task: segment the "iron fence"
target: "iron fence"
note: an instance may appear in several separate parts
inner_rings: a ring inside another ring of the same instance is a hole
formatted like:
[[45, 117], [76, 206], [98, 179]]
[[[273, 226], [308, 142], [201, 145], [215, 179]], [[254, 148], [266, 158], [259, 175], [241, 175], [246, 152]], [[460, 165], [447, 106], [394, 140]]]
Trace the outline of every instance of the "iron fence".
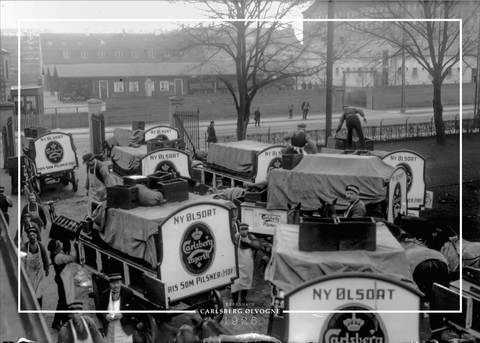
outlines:
[[[403, 124], [383, 125], [383, 119], [378, 126], [365, 126], [363, 129], [365, 138], [375, 141], [386, 141], [410, 138], [427, 137], [431, 137], [436, 136], [435, 126], [432, 118], [430, 122], [420, 123], [408, 123], [408, 117]], [[285, 144], [283, 137], [288, 132], [274, 132], [269, 128], [268, 133], [258, 134], [247, 134], [246, 139], [273, 144]], [[480, 133], [480, 120], [472, 118], [462, 120], [462, 133]], [[460, 133], [460, 122], [457, 115], [454, 120], [444, 121], [445, 132], [447, 135]], [[319, 144], [325, 145], [326, 140], [325, 129], [317, 130], [308, 131], [311, 137]], [[237, 141], [237, 135], [231, 135], [227, 136], [218, 136], [219, 142], [230, 142]], [[338, 138], [347, 138], [347, 131], [344, 127], [339, 133]]]

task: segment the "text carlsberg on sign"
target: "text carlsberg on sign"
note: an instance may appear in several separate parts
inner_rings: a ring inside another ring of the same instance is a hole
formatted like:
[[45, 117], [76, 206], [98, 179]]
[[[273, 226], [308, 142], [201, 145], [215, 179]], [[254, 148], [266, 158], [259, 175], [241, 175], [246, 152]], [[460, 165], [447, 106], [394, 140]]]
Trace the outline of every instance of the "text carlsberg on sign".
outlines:
[[186, 270], [191, 274], [201, 274], [208, 270], [214, 259], [215, 249], [215, 243], [214, 238], [210, 229], [208, 226], [202, 223], [195, 223], [186, 230], [182, 240], [181, 252], [182, 262]]
[[[386, 341], [384, 331], [381, 324], [373, 313], [335, 313], [327, 324], [323, 339], [320, 342], [331, 343], [385, 343]], [[358, 310], [358, 308], [352, 308], [352, 310]]]

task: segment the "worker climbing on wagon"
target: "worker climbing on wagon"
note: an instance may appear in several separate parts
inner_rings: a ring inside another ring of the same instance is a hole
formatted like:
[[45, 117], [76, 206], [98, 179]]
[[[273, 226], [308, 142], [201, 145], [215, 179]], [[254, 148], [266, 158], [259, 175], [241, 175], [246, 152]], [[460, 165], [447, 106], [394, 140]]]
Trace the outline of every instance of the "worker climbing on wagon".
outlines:
[[[113, 186], [115, 185], [115, 180], [110, 174], [108, 167], [100, 161], [96, 159], [92, 153], [88, 153], [83, 156], [83, 163], [87, 165], [87, 176], [85, 188], [87, 189], [88, 198], [89, 202], [92, 201], [98, 205], [106, 201], [106, 187]], [[91, 206], [89, 206], [89, 211], [91, 210]]]
[[239, 273], [239, 278], [235, 280], [231, 287], [232, 298], [234, 304], [239, 304], [239, 294], [241, 298], [241, 303], [246, 304], [247, 302], [246, 295], [247, 297], [248, 290], [252, 288], [254, 264], [253, 255], [253, 249], [259, 249], [260, 246], [256, 237], [248, 233], [249, 225], [245, 223], [240, 223], [238, 226], [239, 232], [235, 236], [235, 241], [237, 246]]
[[336, 136], [341, 129], [344, 121], [346, 121], [347, 131], [348, 129], [347, 138], [347, 148], [350, 149], [352, 148], [352, 142], [353, 130], [355, 130], [359, 138], [362, 150], [365, 150], [366, 148], [365, 140], [361, 123], [357, 115], [357, 113], [362, 116], [365, 123], [367, 122], [364, 112], [360, 109], [354, 107], [350, 107], [348, 104], [343, 107], [343, 113], [341, 117], [334, 136]]
[[349, 204], [344, 214], [345, 219], [346, 218], [365, 217], [367, 212], [365, 205], [362, 200], [361, 201], [359, 197], [360, 193], [360, 189], [354, 185], [348, 185], [345, 190], [346, 190], [346, 196]]
[[306, 124], [301, 123], [297, 125], [297, 129], [286, 134], [283, 138], [285, 140], [291, 140], [291, 145], [283, 150], [282, 149], [282, 153], [288, 154], [297, 153], [304, 153], [303, 149], [307, 145], [312, 149], [312, 153], [315, 154], [318, 152], [317, 147], [315, 142], [310, 135], [305, 132]]

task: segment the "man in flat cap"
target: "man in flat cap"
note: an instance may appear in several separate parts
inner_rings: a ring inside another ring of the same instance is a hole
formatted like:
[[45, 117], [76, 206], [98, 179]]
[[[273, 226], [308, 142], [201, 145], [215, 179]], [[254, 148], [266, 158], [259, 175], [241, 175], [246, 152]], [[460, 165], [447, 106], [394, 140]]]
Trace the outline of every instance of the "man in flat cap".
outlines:
[[362, 200], [361, 201], [359, 197], [360, 193], [360, 189], [354, 185], [348, 185], [345, 190], [346, 190], [346, 196], [349, 202], [349, 204], [344, 214], [345, 219], [346, 218], [365, 217], [367, 212], [365, 205]]
[[87, 153], [82, 157], [83, 163], [87, 165], [87, 176], [85, 188], [87, 189], [88, 198], [89, 202], [88, 210], [91, 211], [90, 202], [94, 202], [98, 205], [106, 201], [106, 187], [115, 185], [115, 179], [111, 176], [107, 165], [104, 164], [100, 161], [91, 153]]
[[125, 310], [135, 310], [139, 309], [133, 297], [133, 293], [129, 289], [122, 287], [123, 283], [123, 276], [119, 273], [113, 273], [108, 275], [110, 288], [104, 291], [100, 297], [98, 309], [104, 311], [108, 309], [109, 313], [97, 313], [98, 318], [101, 320], [106, 336], [106, 343], [129, 343], [133, 342], [133, 332], [138, 329], [139, 330], [143, 329], [143, 323], [139, 321], [135, 314], [129, 313], [122, 314], [121, 312]]
[[347, 138], [347, 149], [352, 149], [352, 142], [353, 130], [355, 130], [359, 138], [362, 150], [366, 150], [365, 140], [361, 123], [357, 115], [357, 113], [362, 116], [365, 123], [367, 122], [364, 112], [360, 109], [353, 107], [348, 106], [350, 105], [343, 105], [343, 112], [336, 130], [335, 137], [341, 129], [344, 121], [346, 121], [347, 131], [348, 129]]
[[23, 235], [24, 231], [26, 234], [26, 229], [31, 227], [35, 228], [38, 232], [37, 233], [37, 239], [40, 243], [42, 241], [41, 236], [41, 232], [39, 226], [35, 223], [31, 221], [31, 215], [29, 212], [25, 212], [22, 217], [22, 221], [20, 226], [20, 230], [17, 229], [14, 239], [14, 242], [17, 246], [18, 236], [19, 234], [20, 236], [21, 242], [23, 242]]
[[291, 146], [286, 148], [282, 153], [288, 154], [297, 153], [304, 153], [303, 148], [307, 145], [312, 149], [312, 153], [315, 154], [318, 152], [317, 147], [315, 142], [310, 135], [305, 132], [306, 124], [301, 123], [297, 125], [297, 129], [286, 134], [283, 138], [285, 140], [291, 140]]
[[0, 209], [7, 223], [8, 226], [9, 224], [9, 220], [10, 218], [8, 213], [8, 209], [9, 207], [13, 207], [13, 202], [10, 196], [8, 196], [3, 192], [5, 192], [5, 188], [4, 186], [0, 186]]
[[29, 193], [28, 196], [29, 203], [24, 206], [21, 213], [22, 219], [26, 213], [30, 213], [30, 220], [38, 225], [40, 231], [46, 229], [47, 222], [47, 218], [46, 213], [43, 207], [37, 200], [35, 193]]
[[37, 240], [38, 234], [38, 228], [31, 226], [25, 229], [28, 238], [27, 242], [21, 245], [20, 250], [26, 253], [25, 257], [21, 259], [23, 263], [36, 297], [41, 309], [42, 307], [42, 303], [44, 287], [44, 280], [49, 274], [49, 265], [48, 256], [45, 248], [42, 243]]
[[83, 311], [83, 302], [75, 302], [68, 305], [68, 310], [73, 312], [68, 314], [70, 319], [67, 322], [60, 330], [58, 337], [58, 343], [104, 343], [105, 341], [93, 319], [87, 316], [82, 316], [75, 311]]
[[238, 228], [239, 232], [235, 234], [235, 241], [237, 248], [239, 271], [239, 278], [234, 280], [234, 282], [231, 286], [232, 299], [234, 304], [237, 305], [239, 300], [239, 294], [241, 298], [241, 303], [246, 304], [247, 300], [246, 298], [248, 290], [252, 288], [254, 266], [253, 253], [253, 249], [260, 249], [260, 244], [254, 235], [248, 233], [249, 225], [245, 223], [239, 223]]

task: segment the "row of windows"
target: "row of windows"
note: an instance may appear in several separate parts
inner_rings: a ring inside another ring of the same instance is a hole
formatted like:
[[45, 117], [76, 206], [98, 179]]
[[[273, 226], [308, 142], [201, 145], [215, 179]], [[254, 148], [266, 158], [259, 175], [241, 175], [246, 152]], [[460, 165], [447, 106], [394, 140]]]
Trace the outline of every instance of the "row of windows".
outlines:
[[[146, 51], [148, 59], [155, 59], [160, 56], [162, 56], [165, 58], [171, 58], [173, 55], [173, 53], [169, 51], [164, 51], [161, 55], [159, 51], [152, 50], [148, 50], [150, 51]], [[80, 50], [80, 59], [90, 59], [90, 51], [84, 50]], [[63, 50], [62, 53], [63, 59], [72, 59], [72, 51], [68, 50]], [[107, 51], [103, 50], [98, 50], [97, 55], [98, 59], [107, 59]], [[124, 51], [120, 50], [115, 50], [114, 55], [115, 59], [124, 59]], [[134, 51], [130, 51], [130, 54], [133, 59], [140, 59], [141, 55], [141, 52], [137, 50], [132, 50]], [[188, 57], [188, 52], [183, 52], [178, 55], [183, 59]]]
[[[133, 81], [128, 83], [128, 91], [132, 93], [135, 92], [139, 92], [139, 82]], [[124, 82], [114, 82], [114, 92], [119, 93], [125, 92], [124, 91]], [[159, 81], [159, 91], [169, 91], [169, 81]], [[155, 82], [151, 82], [152, 87], [152, 91], [155, 91]]]

